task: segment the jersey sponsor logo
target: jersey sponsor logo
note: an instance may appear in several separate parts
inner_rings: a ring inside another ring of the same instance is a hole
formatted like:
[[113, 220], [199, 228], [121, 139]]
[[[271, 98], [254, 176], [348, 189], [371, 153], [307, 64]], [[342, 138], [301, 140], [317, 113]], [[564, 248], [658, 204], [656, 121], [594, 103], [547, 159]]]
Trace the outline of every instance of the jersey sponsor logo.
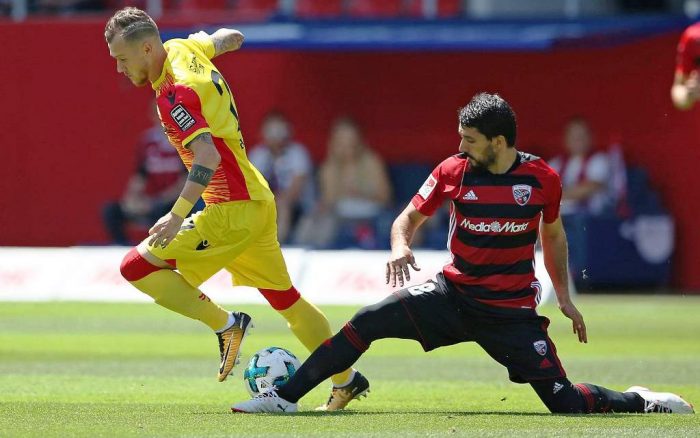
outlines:
[[533, 346], [536, 352], [542, 356], [546, 355], [547, 351], [547, 345], [546, 341], [542, 340], [538, 340], [533, 343]]
[[527, 204], [531, 197], [532, 186], [523, 184], [520, 184], [512, 186], [512, 190], [513, 196], [515, 200], [518, 205], [523, 206]]
[[170, 112], [172, 118], [177, 125], [182, 131], [186, 131], [196, 123], [195, 119], [191, 115], [181, 104], [177, 104]]
[[437, 182], [436, 178], [431, 174], [424, 183], [420, 189], [418, 193], [424, 200], [428, 198], [436, 186]]
[[503, 223], [496, 221], [489, 223], [484, 222], [474, 223], [464, 218], [460, 223], [460, 227], [474, 232], [483, 233], [495, 232], [500, 233], [519, 233], [527, 230], [529, 224], [528, 222], [517, 224], [516, 222], [510, 221]]
[[473, 190], [469, 190], [469, 192], [464, 195], [462, 199], [465, 200], [470, 201], [474, 201], [479, 199], [477, 195], [475, 194]]

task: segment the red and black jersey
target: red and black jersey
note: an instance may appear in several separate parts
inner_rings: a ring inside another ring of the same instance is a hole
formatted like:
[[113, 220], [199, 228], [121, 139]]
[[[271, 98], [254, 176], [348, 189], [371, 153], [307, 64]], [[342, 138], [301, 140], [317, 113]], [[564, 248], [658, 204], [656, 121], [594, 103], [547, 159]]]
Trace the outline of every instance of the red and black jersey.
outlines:
[[447, 244], [452, 256], [452, 262], [443, 268], [444, 275], [464, 294], [481, 302], [501, 307], [522, 308], [535, 308], [539, 300], [540, 285], [535, 277], [534, 262], [535, 243], [538, 237], [540, 219], [552, 224], [558, 217], [562, 191], [559, 175], [540, 158], [519, 151], [513, 165], [505, 174], [494, 174], [471, 167], [466, 156], [461, 154], [450, 157], [437, 166], [411, 201], [420, 213], [430, 217], [447, 200], [451, 200], [449, 233]]

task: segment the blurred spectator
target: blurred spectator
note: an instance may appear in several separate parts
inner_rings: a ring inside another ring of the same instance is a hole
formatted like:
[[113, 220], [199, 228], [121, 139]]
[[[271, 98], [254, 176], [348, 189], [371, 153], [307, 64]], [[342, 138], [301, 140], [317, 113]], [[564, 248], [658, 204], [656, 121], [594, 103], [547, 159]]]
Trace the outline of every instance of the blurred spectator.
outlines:
[[700, 76], [698, 71], [700, 67], [700, 23], [696, 23], [688, 27], [684, 32], [681, 37], [677, 47], [676, 64], [674, 76], [674, 80], [671, 91], [671, 97], [675, 107], [681, 110], [687, 110], [691, 109], [700, 97]]
[[142, 227], [149, 227], [169, 211], [177, 198], [185, 182], [187, 174], [176, 150], [169, 144], [154, 108], [152, 112], [153, 126], [144, 133], [137, 147], [137, 168], [135, 173], [130, 177], [125, 192], [120, 201], [108, 202], [103, 209], [103, 219], [107, 230], [113, 242], [122, 245], [128, 245], [132, 244], [128, 236], [126, 228], [128, 224], [136, 224]]
[[560, 175], [563, 188], [561, 212], [563, 216], [576, 213], [586, 213], [598, 215], [611, 211], [614, 207], [614, 202], [611, 198], [609, 184], [612, 174], [611, 164], [606, 153], [602, 152], [593, 152], [593, 137], [587, 121], [579, 116], [570, 120], [566, 126], [564, 136], [565, 153], [551, 160], [550, 164]]
[[322, 163], [319, 174], [319, 185], [321, 193], [321, 199], [313, 215], [305, 218], [297, 236], [297, 243], [322, 248], [333, 246], [339, 247], [354, 246], [365, 248], [378, 248], [376, 232], [377, 222], [391, 200], [391, 188], [385, 165], [379, 156], [366, 145], [359, 127], [354, 120], [344, 117], [339, 119], [333, 124], [328, 145], [328, 154], [326, 160]]
[[313, 175], [312, 162], [305, 146], [292, 140], [292, 129], [290, 123], [283, 114], [277, 111], [272, 111], [266, 115], [261, 128], [262, 143], [254, 147], [249, 154], [249, 159], [266, 178], [274, 194], [277, 207], [278, 237], [279, 241], [284, 243], [302, 215], [311, 211], [314, 202]]

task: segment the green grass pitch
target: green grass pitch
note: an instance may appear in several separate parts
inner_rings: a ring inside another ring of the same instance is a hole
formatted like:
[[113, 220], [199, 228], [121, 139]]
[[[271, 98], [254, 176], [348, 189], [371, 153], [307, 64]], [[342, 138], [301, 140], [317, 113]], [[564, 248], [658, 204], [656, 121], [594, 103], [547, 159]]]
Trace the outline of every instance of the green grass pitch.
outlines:
[[[204, 326], [151, 304], [49, 303], [0, 303], [0, 437], [198, 436], [349, 436], [700, 436], [700, 416], [619, 414], [597, 415], [550, 415], [529, 387], [508, 382], [506, 371], [472, 343], [425, 353], [411, 341], [385, 340], [376, 342], [356, 365], [369, 379], [373, 388], [369, 398], [351, 404], [348, 412], [325, 414], [312, 412], [329, 395], [327, 382], [302, 399], [301, 412], [293, 416], [230, 414], [229, 405], [247, 397], [238, 367], [225, 383], [217, 383], [218, 353], [216, 339]], [[589, 328], [589, 345], [578, 344], [567, 320], [551, 305], [539, 311], [552, 319], [550, 334], [572, 381], [596, 383], [620, 390], [635, 384], [678, 393], [700, 406], [700, 297], [579, 297], [578, 301]], [[283, 346], [305, 358], [308, 354], [275, 312], [264, 306], [243, 305], [236, 308], [253, 314], [257, 327], [244, 346], [244, 360], [263, 346]], [[335, 331], [355, 312], [354, 306], [324, 307]]]

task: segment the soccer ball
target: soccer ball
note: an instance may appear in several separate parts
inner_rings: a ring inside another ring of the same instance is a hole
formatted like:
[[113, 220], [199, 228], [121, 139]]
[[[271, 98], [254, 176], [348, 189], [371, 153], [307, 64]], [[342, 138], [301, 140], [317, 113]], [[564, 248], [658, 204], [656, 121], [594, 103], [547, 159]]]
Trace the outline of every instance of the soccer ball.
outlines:
[[252, 356], [244, 372], [243, 377], [245, 385], [251, 396], [256, 396], [262, 391], [273, 386], [280, 387], [286, 383], [301, 365], [301, 362], [289, 351], [285, 349], [277, 347], [271, 347], [260, 350]]

